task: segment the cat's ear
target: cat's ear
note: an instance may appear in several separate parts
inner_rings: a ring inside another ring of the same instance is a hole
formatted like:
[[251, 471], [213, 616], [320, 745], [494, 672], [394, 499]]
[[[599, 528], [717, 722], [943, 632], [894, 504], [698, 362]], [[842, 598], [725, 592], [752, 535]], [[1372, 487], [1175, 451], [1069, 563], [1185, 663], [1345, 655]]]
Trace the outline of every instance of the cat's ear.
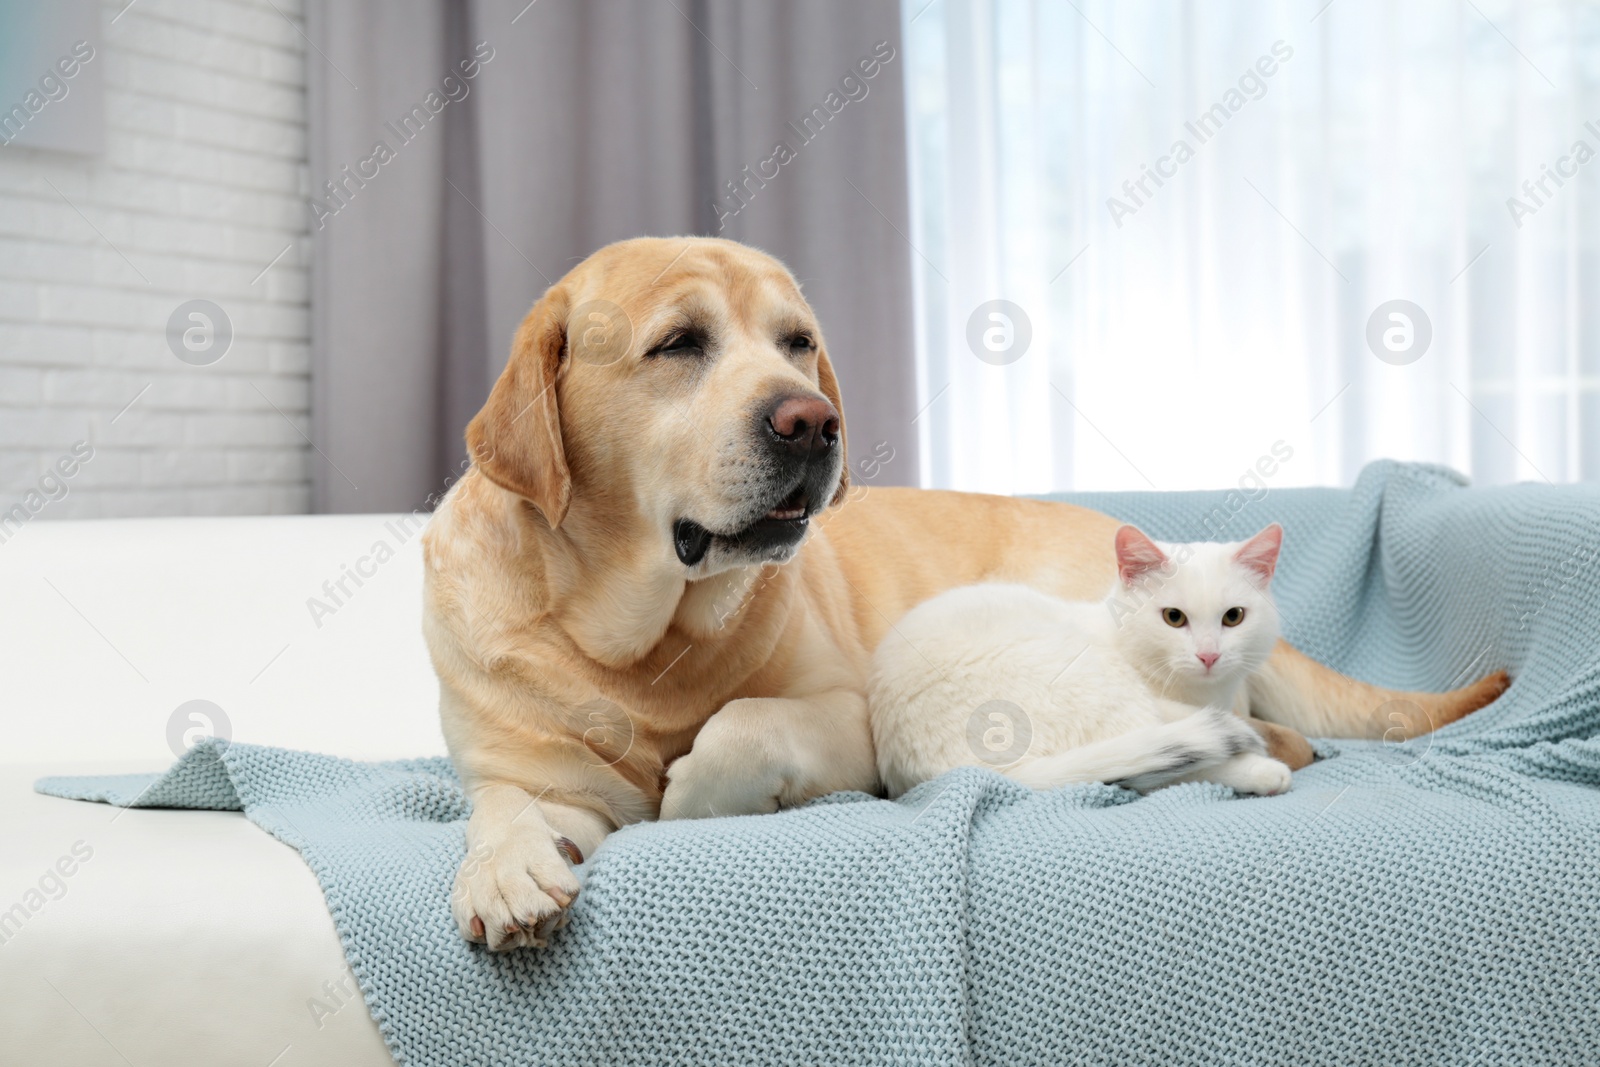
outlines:
[[1280, 524], [1273, 523], [1244, 543], [1235, 554], [1234, 559], [1258, 578], [1262, 585], [1268, 584], [1274, 575], [1282, 543], [1283, 530]]
[[1131, 586], [1150, 572], [1160, 570], [1168, 565], [1169, 559], [1154, 542], [1135, 526], [1125, 525], [1116, 530], [1115, 545], [1119, 576], [1125, 585]]

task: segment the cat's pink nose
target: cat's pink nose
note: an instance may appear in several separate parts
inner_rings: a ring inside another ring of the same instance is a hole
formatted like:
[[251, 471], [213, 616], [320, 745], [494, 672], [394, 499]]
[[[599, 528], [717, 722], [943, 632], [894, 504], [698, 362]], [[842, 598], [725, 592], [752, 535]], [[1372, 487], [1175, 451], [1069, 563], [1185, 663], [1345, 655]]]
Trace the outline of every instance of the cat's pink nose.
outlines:
[[1220, 658], [1220, 653], [1216, 652], [1197, 652], [1196, 655], [1208, 672]]

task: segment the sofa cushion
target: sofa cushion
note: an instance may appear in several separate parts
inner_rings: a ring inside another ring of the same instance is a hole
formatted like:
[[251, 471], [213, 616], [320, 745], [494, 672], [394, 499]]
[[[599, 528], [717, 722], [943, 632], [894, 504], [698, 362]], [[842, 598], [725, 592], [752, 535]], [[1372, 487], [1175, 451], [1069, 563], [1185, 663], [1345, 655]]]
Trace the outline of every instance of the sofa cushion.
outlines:
[[[0, 826], [6, 827], [0, 857], [0, 1059], [7, 1063], [95, 1065], [174, 1064], [366, 1067], [392, 1063], [355, 984], [316, 879], [296, 852], [234, 812], [117, 809], [38, 795], [32, 785], [40, 774], [63, 770], [54, 765], [0, 767]], [[86, 772], [127, 769], [102, 763], [77, 765]]]
[[29, 523], [0, 544], [0, 645], [7, 668], [8, 727], [0, 762], [142, 759], [148, 771], [166, 766], [176, 754], [170, 740], [205, 726], [199, 717], [177, 710], [192, 699], [219, 706], [234, 739], [378, 759], [444, 753], [437, 715], [438, 688], [421, 634], [422, 572], [419, 538], [425, 515], [369, 515], [108, 520]]

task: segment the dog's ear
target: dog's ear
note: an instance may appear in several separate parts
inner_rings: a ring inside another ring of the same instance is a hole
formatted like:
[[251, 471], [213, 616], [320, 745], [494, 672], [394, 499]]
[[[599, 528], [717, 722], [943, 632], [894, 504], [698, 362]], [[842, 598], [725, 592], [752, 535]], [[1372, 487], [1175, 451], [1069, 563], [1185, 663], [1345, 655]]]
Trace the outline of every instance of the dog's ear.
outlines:
[[836, 375], [824, 347], [818, 347], [818, 382], [820, 390], [839, 414], [839, 443], [842, 459], [840, 480], [837, 490], [830, 502], [830, 506], [840, 503], [844, 500], [849, 487], [849, 458], [842, 400]]
[[571, 496], [571, 475], [565, 458], [557, 397], [557, 381], [566, 358], [568, 297], [564, 290], [552, 289], [535, 305], [517, 330], [508, 362], [483, 407], [467, 426], [466, 438], [471, 460], [492, 482], [533, 502], [553, 529], [565, 518]]

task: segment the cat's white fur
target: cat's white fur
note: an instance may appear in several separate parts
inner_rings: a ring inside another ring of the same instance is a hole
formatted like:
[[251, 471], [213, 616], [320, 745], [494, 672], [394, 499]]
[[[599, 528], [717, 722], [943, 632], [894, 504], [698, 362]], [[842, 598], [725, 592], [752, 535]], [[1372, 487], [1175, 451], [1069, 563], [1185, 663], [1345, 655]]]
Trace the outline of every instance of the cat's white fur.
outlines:
[[[1111, 781], [1144, 791], [1180, 781], [1212, 780], [1249, 794], [1273, 794], [1290, 788], [1289, 767], [1266, 756], [1259, 735], [1245, 721], [1248, 679], [1265, 663], [1278, 637], [1278, 614], [1268, 589], [1281, 545], [1282, 531], [1275, 523], [1244, 543], [1156, 543], [1130, 525], [1116, 531], [1119, 577], [1103, 602], [1068, 602], [1020, 585], [986, 584], [952, 589], [914, 608], [887, 635], [875, 653], [868, 700], [881, 779], [893, 797], [958, 765], [987, 765], [1035, 789], [1074, 783]], [[1171, 607], [1183, 611], [1183, 625], [1173, 627], [1162, 614]], [[1245, 609], [1242, 622], [1224, 626], [1224, 614], [1233, 608]]]

